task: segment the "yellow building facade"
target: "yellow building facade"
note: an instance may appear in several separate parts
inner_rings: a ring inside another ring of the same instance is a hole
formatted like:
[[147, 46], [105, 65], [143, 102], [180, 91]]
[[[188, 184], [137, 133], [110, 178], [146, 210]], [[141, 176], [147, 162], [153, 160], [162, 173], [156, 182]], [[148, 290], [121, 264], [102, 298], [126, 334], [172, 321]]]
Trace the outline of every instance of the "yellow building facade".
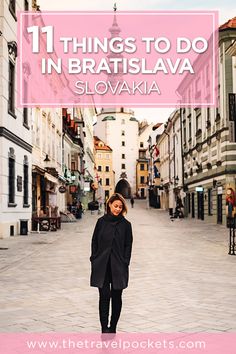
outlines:
[[148, 169], [148, 160], [146, 157], [146, 149], [140, 149], [139, 152], [139, 159], [137, 160], [136, 171], [136, 187], [137, 185], [136, 194], [137, 198], [146, 198], [147, 196], [147, 189], [149, 172]]
[[113, 170], [112, 155], [113, 152], [111, 148], [107, 145], [100, 139], [96, 136], [94, 136], [94, 142], [95, 164], [96, 167], [95, 172], [95, 178], [96, 184], [100, 183], [104, 191], [105, 196], [105, 200], [111, 196], [114, 192], [115, 186], [115, 174]]

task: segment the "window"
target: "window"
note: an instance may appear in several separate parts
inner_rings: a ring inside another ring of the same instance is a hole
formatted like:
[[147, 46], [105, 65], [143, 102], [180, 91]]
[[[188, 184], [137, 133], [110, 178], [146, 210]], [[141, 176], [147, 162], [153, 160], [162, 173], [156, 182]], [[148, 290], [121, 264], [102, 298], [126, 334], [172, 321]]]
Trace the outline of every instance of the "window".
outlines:
[[123, 124], [125, 124], [125, 119], [122, 119], [121, 122]]
[[[24, 11], [29, 11], [29, 5], [28, 0], [24, 0]], [[25, 20], [24, 18], [25, 24], [25, 32], [28, 33], [26, 32], [28, 25], [28, 19], [29, 21], [28, 16], [25, 16]]]
[[125, 164], [122, 164], [121, 167], [123, 169], [125, 169]]
[[125, 141], [122, 141], [122, 146], [125, 146]]
[[[24, 10], [27, 11], [29, 10], [29, 5], [28, 0], [25, 0], [24, 3]], [[27, 15], [26, 17], [28, 17]]]
[[144, 171], [145, 167], [144, 169], [144, 164], [140, 164], [140, 170], [143, 171]]
[[142, 176], [140, 178], [140, 183], [143, 184], [145, 183], [145, 178], [146, 177]]
[[183, 126], [183, 136], [184, 144], [186, 144], [186, 123], [184, 123]]
[[100, 185], [102, 185], [102, 179], [101, 177], [99, 181]]
[[98, 166], [98, 171], [101, 172], [102, 170], [102, 166]]
[[23, 202], [24, 206], [28, 206], [28, 198], [29, 194], [28, 185], [29, 181], [28, 168], [28, 161], [27, 156], [25, 156], [23, 169], [24, 181], [24, 185], [23, 183], [24, 188], [23, 193]]
[[122, 154], [122, 159], [125, 159], [125, 154]]
[[[27, 107], [24, 107], [23, 110], [23, 125], [28, 128], [28, 111]], [[23, 87], [24, 97], [24, 102], [27, 102], [28, 90], [28, 85], [25, 79], [23, 83], [24, 89]]]
[[110, 184], [109, 178], [106, 178], [106, 186], [109, 186]]
[[125, 136], [125, 132], [126, 131], [122, 130], [121, 135], [124, 136]]
[[201, 111], [198, 107], [196, 110], [195, 108], [196, 116], [196, 132], [200, 131], [201, 129]]
[[140, 142], [140, 148], [143, 148], [144, 147], [144, 143], [142, 142]]
[[108, 154], [106, 154], [106, 159], [110, 159], [110, 155]]
[[211, 113], [209, 106], [207, 109], [207, 121], [210, 121], [211, 119], [210, 113]]
[[76, 170], [76, 166], [75, 162], [71, 162], [71, 171], [75, 171]]
[[100, 153], [97, 155], [98, 159], [101, 159], [102, 158], [102, 154]]
[[8, 90], [9, 94], [8, 105], [8, 111], [10, 114], [15, 115], [15, 66], [10, 59], [9, 64], [9, 79]]
[[11, 13], [15, 19], [16, 21], [16, 0], [9, 0], [9, 9]]
[[8, 206], [15, 206], [15, 160], [14, 149], [12, 148], [10, 148], [8, 163], [8, 202], [10, 205]]
[[192, 137], [192, 127], [191, 120], [191, 116], [190, 114], [189, 121], [189, 139], [193, 138]]
[[146, 158], [146, 152], [144, 151], [139, 151], [139, 158], [141, 159], [142, 158]]
[[105, 171], [108, 172], [109, 172], [109, 166], [106, 166], [106, 167]]

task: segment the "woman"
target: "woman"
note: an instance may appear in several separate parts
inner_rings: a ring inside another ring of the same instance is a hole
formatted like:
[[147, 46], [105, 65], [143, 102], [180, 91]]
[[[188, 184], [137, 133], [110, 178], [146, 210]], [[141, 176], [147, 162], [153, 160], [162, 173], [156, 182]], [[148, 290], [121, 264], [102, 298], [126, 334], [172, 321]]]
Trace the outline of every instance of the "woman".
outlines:
[[[93, 233], [91, 249], [91, 255], [90, 259], [92, 268], [90, 285], [99, 288], [99, 313], [102, 333], [116, 333], [116, 328], [120, 315], [122, 304], [122, 292], [128, 285], [128, 271], [131, 255], [133, 237], [131, 223], [125, 219], [124, 215], [128, 212], [125, 200], [120, 194], [116, 193], [111, 196], [107, 202], [106, 210], [106, 214], [98, 219]], [[110, 299], [111, 301], [111, 313], [110, 326], [108, 326], [109, 311]]]

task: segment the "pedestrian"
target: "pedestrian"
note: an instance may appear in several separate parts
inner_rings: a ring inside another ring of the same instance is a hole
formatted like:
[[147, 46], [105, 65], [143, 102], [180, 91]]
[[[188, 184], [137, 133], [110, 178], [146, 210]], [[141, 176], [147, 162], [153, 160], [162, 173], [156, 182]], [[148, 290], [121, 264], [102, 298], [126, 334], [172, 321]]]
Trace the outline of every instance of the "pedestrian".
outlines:
[[76, 211], [76, 219], [81, 219], [82, 218], [82, 214], [83, 210], [82, 205], [80, 201], [78, 201]]
[[133, 209], [134, 206], [134, 200], [133, 195], [130, 200], [130, 202]]
[[[108, 199], [106, 207], [106, 214], [99, 218], [94, 229], [91, 246], [91, 272], [90, 285], [94, 287], [98, 287], [99, 293], [99, 315], [102, 333], [116, 333], [117, 324], [120, 316], [122, 305], [122, 290], [128, 287], [129, 270], [129, 266], [131, 255], [133, 237], [131, 223], [125, 217], [127, 210], [126, 203], [122, 195], [115, 193]], [[111, 300], [111, 316], [109, 325], [109, 310]]]

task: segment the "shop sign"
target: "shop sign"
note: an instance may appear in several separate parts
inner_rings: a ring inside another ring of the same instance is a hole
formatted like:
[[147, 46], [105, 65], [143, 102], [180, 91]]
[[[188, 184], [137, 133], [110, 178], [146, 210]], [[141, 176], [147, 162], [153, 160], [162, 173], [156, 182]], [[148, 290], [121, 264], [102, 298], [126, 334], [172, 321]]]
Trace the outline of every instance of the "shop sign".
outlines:
[[196, 192], [203, 192], [204, 191], [203, 187], [197, 187], [195, 188]]
[[71, 185], [70, 187], [69, 185], [69, 190], [70, 194], [73, 194], [77, 192], [77, 186], [75, 185]]
[[84, 190], [85, 192], [89, 192], [90, 190], [90, 182], [85, 182], [84, 185]]
[[65, 193], [66, 191], [66, 186], [60, 186], [58, 190], [59, 190], [60, 193]]

